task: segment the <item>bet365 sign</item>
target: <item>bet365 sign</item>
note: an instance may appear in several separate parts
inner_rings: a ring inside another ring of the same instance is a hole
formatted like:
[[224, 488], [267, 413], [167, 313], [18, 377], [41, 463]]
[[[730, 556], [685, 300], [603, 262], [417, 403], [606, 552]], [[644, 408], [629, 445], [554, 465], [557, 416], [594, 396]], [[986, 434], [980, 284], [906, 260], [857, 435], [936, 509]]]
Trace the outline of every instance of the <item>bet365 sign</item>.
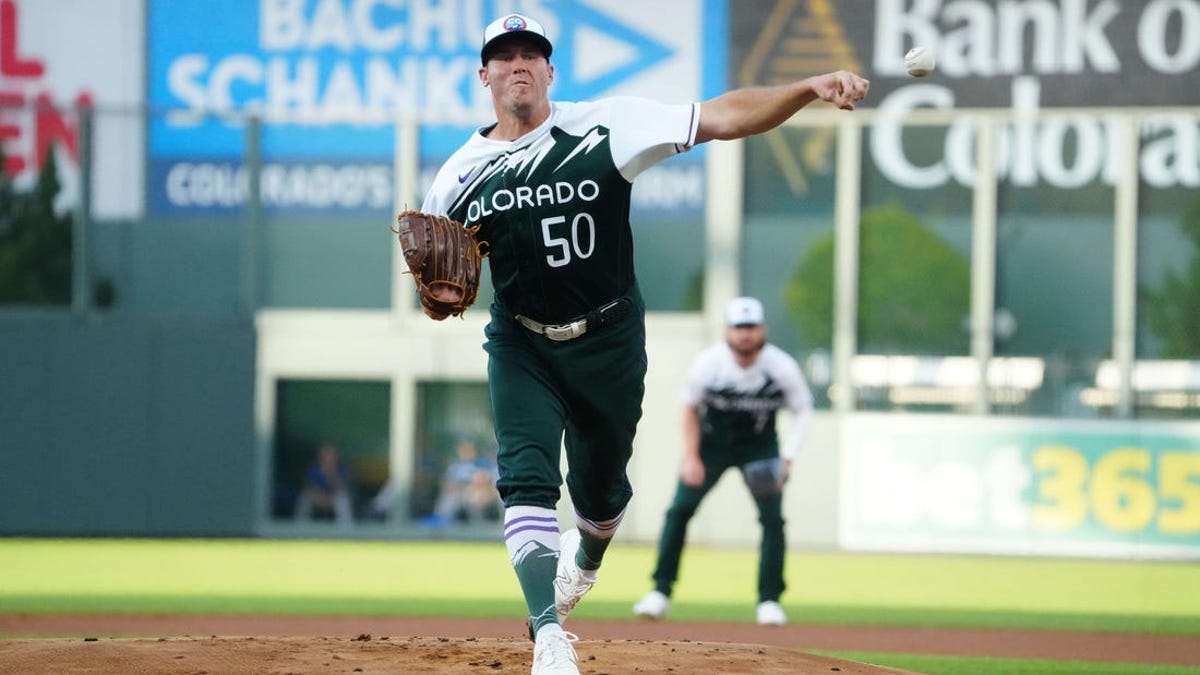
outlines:
[[841, 543], [850, 548], [1060, 555], [1134, 556], [1200, 558], [1200, 425], [1132, 422], [1050, 422], [1019, 420], [855, 415], [843, 426]]

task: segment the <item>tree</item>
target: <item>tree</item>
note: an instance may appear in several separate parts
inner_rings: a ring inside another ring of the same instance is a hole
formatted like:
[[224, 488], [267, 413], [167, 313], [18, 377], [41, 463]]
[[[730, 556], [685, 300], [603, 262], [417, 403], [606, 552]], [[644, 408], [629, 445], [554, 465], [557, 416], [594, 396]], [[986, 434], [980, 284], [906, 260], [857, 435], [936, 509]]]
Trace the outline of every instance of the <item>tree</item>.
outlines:
[[[962, 328], [970, 304], [970, 268], [966, 258], [899, 206], [884, 206], [864, 212], [860, 222], [860, 263], [857, 325], [859, 351], [872, 353], [947, 354], [965, 353], [969, 340]], [[808, 248], [784, 290], [784, 302], [790, 317], [809, 345], [828, 345], [832, 341], [834, 237], [831, 233]]]
[[[46, 159], [32, 188], [26, 192], [16, 191], [10, 176], [0, 169], [0, 304], [69, 304], [71, 299], [72, 251], [72, 216], [70, 212], [57, 214], [53, 203], [61, 188], [53, 148], [48, 148]], [[3, 156], [0, 152], [0, 166], [3, 166]]]
[[[1149, 327], [1163, 342], [1161, 357], [1166, 358], [1192, 359], [1200, 357], [1200, 256], [1195, 256], [1181, 273], [1169, 269], [1160, 288], [1143, 291], [1145, 312]], [[1200, 249], [1200, 199], [1189, 207], [1180, 218], [1180, 229], [1195, 248]]]

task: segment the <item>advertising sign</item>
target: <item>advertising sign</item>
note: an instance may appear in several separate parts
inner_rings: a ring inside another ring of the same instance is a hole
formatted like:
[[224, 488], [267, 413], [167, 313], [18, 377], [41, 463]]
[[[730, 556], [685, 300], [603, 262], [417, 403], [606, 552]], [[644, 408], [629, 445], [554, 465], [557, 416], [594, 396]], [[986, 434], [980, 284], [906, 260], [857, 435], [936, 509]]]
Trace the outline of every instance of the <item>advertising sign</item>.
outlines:
[[[971, 117], [963, 114], [949, 129], [933, 160], [927, 147], [905, 141], [904, 116], [919, 109], [1005, 108], [1028, 115], [1001, 130], [997, 152], [999, 177], [1014, 187], [1043, 187], [1066, 190], [1115, 184], [1123, 168], [1118, 150], [1125, 139], [1119, 116], [1063, 115], [1039, 120], [1035, 114], [1046, 108], [1117, 107], [1163, 107], [1162, 112], [1139, 129], [1141, 178], [1152, 188], [1200, 189], [1200, 117], [1182, 108], [1200, 106], [1200, 0], [836, 0], [774, 0], [769, 3], [733, 3], [735, 70], [742, 84], [769, 82], [839, 68], [861, 72], [871, 80], [871, 92], [863, 106], [886, 113], [868, 137], [867, 150], [872, 162], [889, 182], [911, 191], [974, 186], [975, 129]], [[918, 44], [936, 54], [937, 69], [928, 77], [914, 78], [905, 73], [904, 53]], [[793, 150], [791, 164], [819, 166], [826, 160]]]
[[238, 206], [244, 195], [245, 114], [263, 117], [263, 198], [265, 208], [390, 208], [395, 125], [402, 115], [415, 114], [424, 124], [420, 152], [426, 163], [443, 160], [465, 140], [472, 127], [493, 118], [490, 94], [478, 81], [483, 27], [511, 10], [529, 13], [544, 24], [554, 44], [552, 99], [575, 100], [627, 93], [680, 102], [694, 101], [724, 86], [724, 42], [707, 36], [725, 34], [724, 0], [502, 2], [489, 0], [451, 0], [421, 3], [379, 0], [148, 0], [148, 97], [157, 114], [148, 126], [152, 203], [155, 211], [172, 212]]
[[1164, 558], [1200, 558], [1200, 428], [1197, 424], [1084, 422], [1078, 421], [855, 414], [841, 425], [841, 498], [839, 544], [851, 549]]
[[62, 186], [58, 205], [70, 209], [79, 199], [79, 127], [76, 109], [82, 105], [96, 108], [93, 198], [93, 213], [99, 217], [122, 217], [138, 213], [141, 204], [143, 128], [135, 107], [142, 102], [143, 80], [140, 0], [0, 0], [0, 146], [3, 150], [5, 169], [22, 189], [32, 183], [45, 162], [47, 151], [53, 148]]

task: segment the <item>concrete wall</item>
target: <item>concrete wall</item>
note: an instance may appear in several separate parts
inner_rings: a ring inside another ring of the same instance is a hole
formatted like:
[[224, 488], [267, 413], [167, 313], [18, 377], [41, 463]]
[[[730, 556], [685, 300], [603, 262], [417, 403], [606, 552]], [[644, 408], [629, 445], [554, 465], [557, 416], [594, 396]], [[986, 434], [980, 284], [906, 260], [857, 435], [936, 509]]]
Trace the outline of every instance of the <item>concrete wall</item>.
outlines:
[[59, 312], [6, 312], [0, 315], [0, 535], [227, 536], [251, 534], [253, 509], [253, 384], [255, 336], [250, 322], [235, 320], [145, 320], [95, 315], [81, 317]]

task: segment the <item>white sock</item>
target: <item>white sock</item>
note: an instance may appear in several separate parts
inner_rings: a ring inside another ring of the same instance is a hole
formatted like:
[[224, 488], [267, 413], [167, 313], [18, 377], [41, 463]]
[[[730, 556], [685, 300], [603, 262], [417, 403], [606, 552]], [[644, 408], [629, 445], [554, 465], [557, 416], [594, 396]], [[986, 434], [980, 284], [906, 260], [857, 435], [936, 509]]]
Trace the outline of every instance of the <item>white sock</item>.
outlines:
[[560, 548], [560, 537], [555, 510], [539, 507], [525, 506], [507, 507], [504, 517], [504, 533], [506, 548], [512, 563], [515, 567], [528, 555], [545, 551], [558, 552]]
[[545, 635], [564, 632], [560, 624], [554, 623], [550, 623], [543, 626], [537, 630], [536, 639], [541, 639]]

